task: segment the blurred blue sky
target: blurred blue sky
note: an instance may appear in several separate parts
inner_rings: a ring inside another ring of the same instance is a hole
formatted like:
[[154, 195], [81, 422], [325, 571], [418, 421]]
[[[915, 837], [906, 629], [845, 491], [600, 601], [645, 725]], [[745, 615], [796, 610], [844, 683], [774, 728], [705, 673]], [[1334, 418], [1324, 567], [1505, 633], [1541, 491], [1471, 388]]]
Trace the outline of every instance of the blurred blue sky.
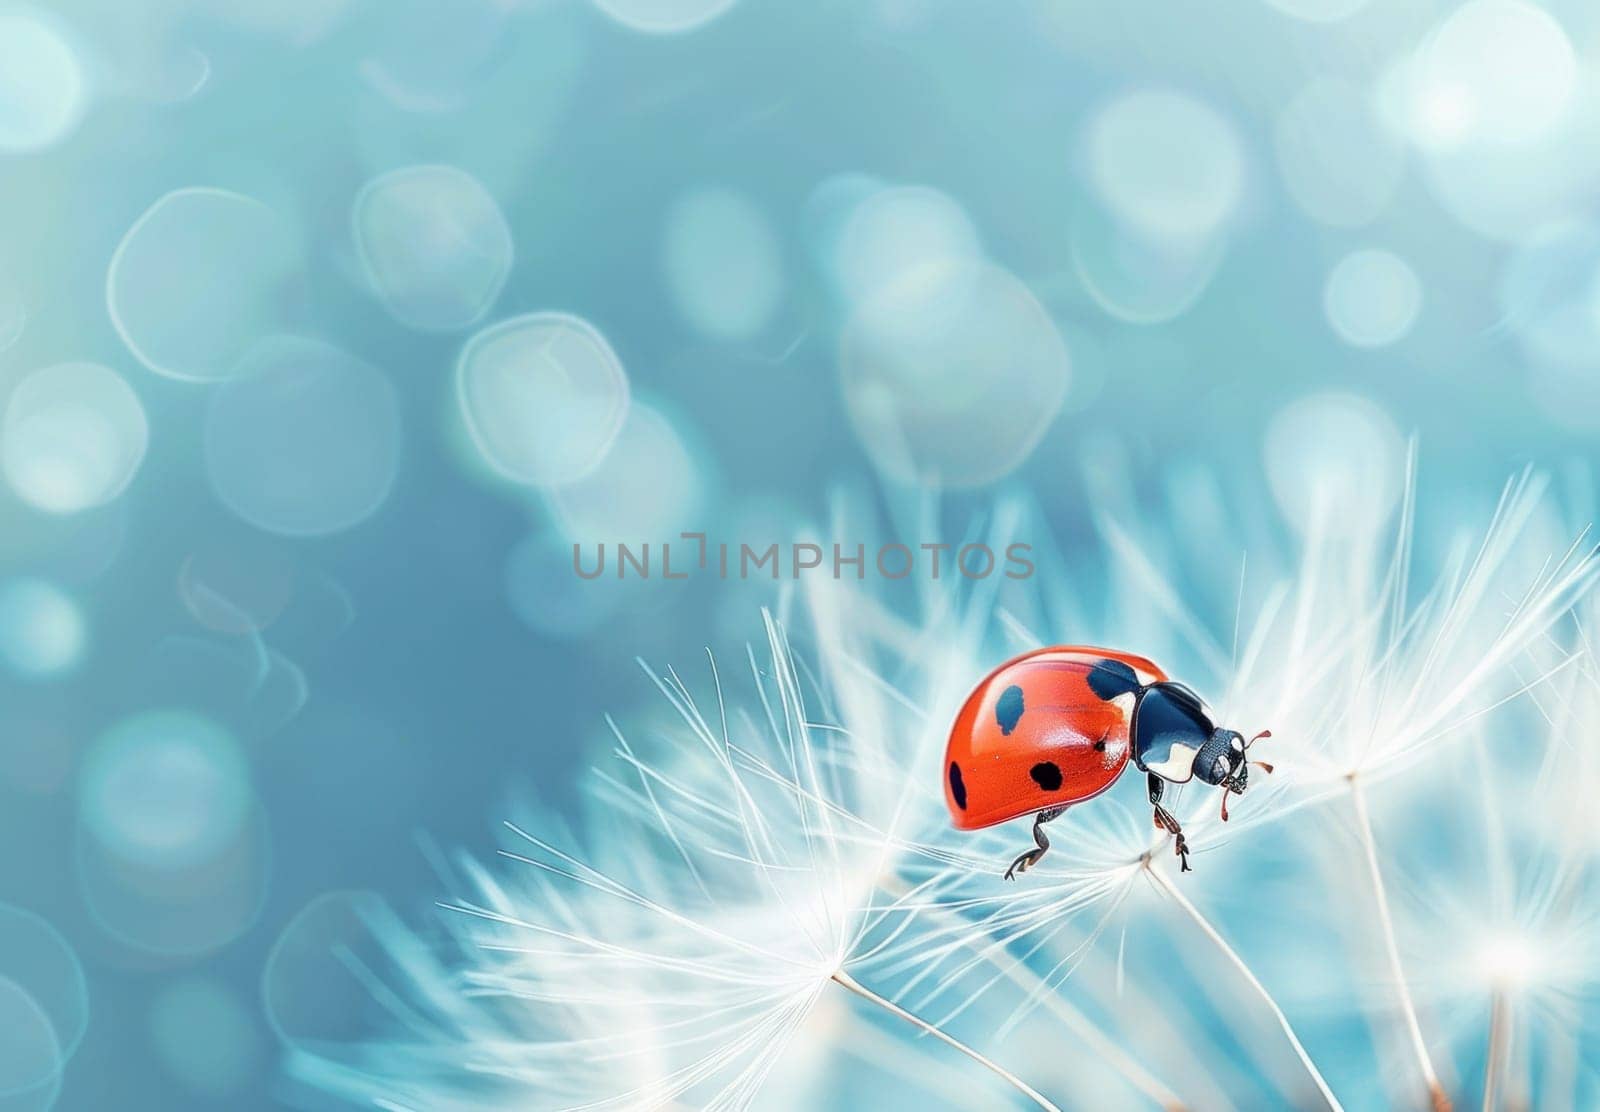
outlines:
[[[764, 545], [824, 516], [835, 485], [943, 488], [955, 521], [1012, 487], [1028, 490], [1070, 556], [1106, 488], [1155, 514], [1205, 474], [1296, 521], [1308, 499], [1381, 514], [1394, 506], [1408, 437], [1418, 437], [1425, 502], [1486, 507], [1507, 472], [1529, 461], [1575, 477], [1567, 490], [1584, 516], [1600, 414], [1600, 7], [1505, 0], [1257, 0], [1225, 5], [726, 0], [66, 0], [0, 5], [0, 909], [0, 1110], [273, 1107], [277, 1048], [260, 986], [269, 955], [307, 903], [330, 891], [368, 888], [421, 915], [440, 892], [419, 839], [482, 846], [515, 799], [567, 815], [580, 772], [604, 746], [602, 713], [654, 705], [633, 657], [680, 663], [753, 634], [761, 583], [581, 583], [570, 574], [569, 543], [672, 540], [683, 529]], [[1238, 530], [1197, 513], [1195, 545]]]

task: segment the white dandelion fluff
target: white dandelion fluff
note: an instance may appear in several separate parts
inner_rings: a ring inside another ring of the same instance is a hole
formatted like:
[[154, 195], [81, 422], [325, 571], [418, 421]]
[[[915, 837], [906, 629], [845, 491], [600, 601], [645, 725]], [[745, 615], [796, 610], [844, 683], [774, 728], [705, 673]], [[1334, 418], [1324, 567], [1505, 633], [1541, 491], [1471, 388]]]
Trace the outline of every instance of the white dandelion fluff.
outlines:
[[[1416, 597], [1410, 484], [1391, 545], [1308, 527], [1293, 575], [1256, 592], [1257, 605], [1246, 611], [1242, 584], [1234, 630], [1215, 630], [1182, 602], [1183, 594], [1157, 567], [1164, 546], [1132, 535], [1109, 514], [1100, 522], [1124, 585], [1114, 610], [1161, 609], [1173, 659], [1192, 660], [1211, 673], [1222, 722], [1252, 732], [1270, 725], [1273, 774], [1226, 814], [1215, 795], [1189, 787], [1170, 805], [1196, 858], [1338, 793], [1350, 795], [1381, 924], [1392, 920], [1365, 795], [1366, 786], [1413, 768], [1471, 724], [1570, 663], [1570, 653], [1530, 671], [1552, 627], [1592, 582], [1597, 567], [1581, 536], [1528, 573], [1519, 544], [1545, 497], [1544, 481], [1526, 474], [1510, 482], [1487, 526], [1476, 539], [1458, 538], [1444, 566]], [[1007, 826], [980, 832], [934, 883], [939, 900], [970, 918], [969, 930], [950, 928], [945, 937], [962, 961], [940, 964], [941, 951], [930, 951], [917, 981], [930, 989], [919, 1005], [959, 989], [955, 1011], [999, 979], [972, 976], [980, 961], [1007, 947], [1033, 961], [1047, 955], [1042, 987], [1020, 1002], [1019, 1017], [1082, 963], [1097, 930], [1063, 950], [1048, 941], [1068, 920], [1087, 914], [1107, 923], [1140, 878], [1148, 878], [1212, 942], [1265, 1004], [1329, 1107], [1339, 1103], [1280, 1006], [1188, 895], [1157, 865], [1170, 838], [1137, 809], [1103, 798], [1052, 823], [1052, 838], [1073, 848], [1037, 865], [1025, 892], [992, 885], [993, 863], [1008, 860], [1018, 838]], [[1016, 652], [1062, 639], [1051, 613], [1070, 613], [1081, 623], [1090, 606], [1060, 590], [1039, 608], [1037, 627], [1003, 613]], [[1424, 1081], [1436, 1103], [1443, 1095], [1388, 928], [1392, 980]]]
[[[1600, 999], [1600, 955], [1591, 943], [1600, 931], [1600, 899], [1595, 898], [1595, 845], [1582, 836], [1596, 782], [1600, 697], [1593, 660], [1587, 654], [1509, 715], [1497, 716], [1492, 729], [1475, 729], [1461, 760], [1435, 770], [1428, 795], [1404, 800], [1409, 835], [1389, 857], [1401, 894], [1394, 909], [1394, 929], [1417, 995], [1436, 1019], [1437, 1043], [1468, 1063], [1481, 1053], [1479, 1080], [1484, 1107], [1588, 1107], [1600, 1094], [1600, 1079], [1584, 1072], [1575, 1052], [1593, 1030], [1593, 1004]], [[1420, 852], [1436, 838], [1446, 839], [1464, 868], [1442, 870]]]
[[[1039, 580], [917, 583], [895, 596], [848, 581], [812, 580], [784, 597], [735, 679], [724, 662], [693, 674], [648, 672], [672, 716], [669, 728], [644, 734], [614, 722], [615, 761], [595, 773], [587, 839], [513, 822], [501, 867], [457, 864], [444, 935], [425, 944], [390, 922], [380, 930], [391, 978], [362, 972], [387, 1007], [392, 1033], [337, 1050], [297, 1048], [294, 1072], [326, 1093], [388, 1108], [767, 1108], [786, 1066], [859, 1050], [870, 1029], [850, 1025], [861, 1006], [918, 1036], [872, 1054], [887, 1073], [947, 1097], [939, 1080], [960, 1060], [1039, 1107], [1098, 1103], [1091, 1094], [1109, 1090], [1167, 1108], [1226, 1106], [1250, 1066], [1232, 1060], [1241, 1041], [1285, 1100], [1341, 1105], [1285, 1007], [1208, 906], [1224, 888], [1217, 864], [1238, 843], [1259, 843], [1275, 823], [1314, 854], [1333, 816], [1355, 820], [1364, 863], [1352, 874], [1372, 899], [1405, 1040], [1435, 1103], [1446, 1100], [1401, 954], [1367, 789], [1378, 782], [1408, 783], [1435, 760], [1470, 765], [1464, 738], [1575, 668], [1556, 626], [1593, 580], [1594, 562], [1580, 543], [1529, 563], [1528, 524], [1547, 504], [1542, 482], [1528, 475], [1512, 481], [1486, 526], [1422, 571], [1414, 557], [1414, 498], [1403, 498], [1393, 541], [1304, 522], [1287, 557], [1270, 532], [1242, 536], [1251, 565], [1212, 552], [1207, 566], [1151, 525], [1103, 511], [1097, 552], [1044, 553]], [[1069, 642], [1135, 645], [1215, 697], [1220, 721], [1244, 730], [1272, 729], [1259, 752], [1272, 767], [1226, 815], [1217, 794], [1192, 785], [1166, 798], [1194, 854], [1197, 873], [1175, 877], [1172, 835], [1154, 825], [1144, 793], [1116, 790], [1052, 822], [1054, 848], [1020, 884], [1000, 879], [1025, 834], [1020, 823], [963, 834], [951, 829], [940, 792], [941, 753], [950, 722], [974, 680], [1017, 651]], [[1189, 1018], [1123, 949], [1175, 949], [1156, 975], [1193, 981], [1227, 1007], [1222, 1020]], [[1071, 1077], [1050, 1071], [1057, 1054], [1017, 1056], [1045, 1031], [1072, 1037]], [[1024, 508], [1002, 503], [985, 537], [1001, 544], [1028, 531]], [[1176, 916], [1130, 916], [1151, 890]], [[1233, 578], [1227, 609], [1190, 606]]]
[[[709, 690], [697, 696], [677, 671], [649, 675], [677, 717], [672, 760], [647, 763], [623, 730], [613, 724], [620, 769], [602, 773], [597, 798], [604, 840], [588, 860], [517, 824], [507, 824], [515, 843], [501, 854], [513, 869], [503, 876], [472, 866], [474, 896], [448, 905], [471, 926], [455, 926], [474, 957], [457, 982], [437, 981], [446, 1014], [462, 1015], [451, 994], [476, 1000], [467, 1026], [439, 1034], [471, 1055], [463, 1079], [419, 1081], [414, 1066], [390, 1077], [400, 1046], [378, 1047], [376, 1059], [321, 1070], [318, 1085], [399, 1107], [496, 1106], [483, 1095], [510, 1086], [507, 1107], [538, 1093], [540, 1106], [581, 1108], [646, 1107], [741, 1108], [749, 1105], [826, 995], [844, 990], [932, 1039], [915, 1044], [925, 1056], [943, 1042], [1042, 1108], [1057, 1107], [1004, 1066], [876, 992], [850, 971], [854, 964], [903, 939], [905, 912], [875, 895], [899, 855], [918, 851], [898, 833], [914, 823], [916, 795], [906, 792], [906, 730], [860, 733], [820, 713], [778, 620], [768, 615], [764, 652], [749, 654], [750, 701], [729, 700], [720, 668], [709, 668]], [[827, 605], [813, 611], [827, 622]]]

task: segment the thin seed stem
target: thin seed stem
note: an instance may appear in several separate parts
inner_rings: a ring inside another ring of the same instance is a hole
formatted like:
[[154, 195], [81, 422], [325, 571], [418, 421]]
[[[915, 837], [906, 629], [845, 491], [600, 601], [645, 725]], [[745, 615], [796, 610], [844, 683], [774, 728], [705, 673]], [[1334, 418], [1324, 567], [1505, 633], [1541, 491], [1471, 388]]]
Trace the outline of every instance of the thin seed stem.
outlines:
[[864, 1010], [852, 1008], [849, 1018], [850, 1030], [841, 1034], [836, 1040], [840, 1052], [854, 1057], [864, 1065], [878, 1072], [889, 1074], [937, 1099], [941, 1107], [948, 1106], [951, 1112], [988, 1112], [993, 1100], [986, 1102], [983, 1089], [972, 1085], [972, 1076], [965, 1068], [966, 1062], [929, 1062], [920, 1042], [899, 1039], [899, 1030], [891, 1032], [880, 1029], [875, 1016], [864, 1014]]
[[[1166, 1112], [1186, 1112], [1187, 1106], [1182, 1099], [1122, 1048], [1083, 1013], [1062, 996], [1048, 991], [1041, 976], [1023, 962], [1006, 953], [990, 954], [986, 953], [987, 959], [1004, 977], [1023, 990], [1040, 997], [1040, 1005], [1058, 1019], [1128, 1082]], [[932, 914], [939, 919], [956, 919], [954, 915], [942, 908], [934, 908]], [[904, 895], [903, 885], [890, 881], [884, 887]]]
[[1281, 1007], [1240, 956], [1227, 942], [1210, 922], [1166, 875], [1156, 868], [1147, 866], [1146, 872], [1160, 889], [1183, 909], [1203, 932], [1232, 963], [1262, 999], [1274, 1016], [1297, 1056], [1319, 1091], [1328, 1108], [1336, 1112], [1343, 1112], [1342, 1106], [1298, 1038]]
[[832, 974], [832, 980], [847, 990], [887, 1011], [965, 1055], [994, 1074], [1047, 1112], [1061, 1112], [1060, 1108], [1014, 1074], [966, 1044], [861, 984], [841, 968]]
[[[1059, 995], [1047, 992], [1040, 1004], [1059, 1020], [1126, 1080], [1166, 1112], [1186, 1112], [1187, 1106], [1178, 1096], [1112, 1040], [1083, 1013]], [[1001, 973], [1021, 988], [1031, 992], [1045, 992], [1041, 977], [1026, 965], [1018, 961], [1007, 961]]]
[[1501, 1076], [1505, 1071], [1509, 1050], [1508, 1002], [1505, 993], [1497, 988], [1492, 996], [1488, 1045], [1486, 1058], [1482, 1105], [1484, 1112], [1493, 1112], [1498, 1098]]
[[1364, 849], [1392, 978], [1396, 985], [1411, 1043], [1428, 1090], [1433, 1112], [1450, 1112], [1451, 1103], [1443, 1088], [1425, 1044], [1416, 1008], [1402, 964], [1393, 920], [1377, 853], [1376, 843], [1363, 789], [1358, 777], [1352, 776], [1349, 781], [1360, 836]]

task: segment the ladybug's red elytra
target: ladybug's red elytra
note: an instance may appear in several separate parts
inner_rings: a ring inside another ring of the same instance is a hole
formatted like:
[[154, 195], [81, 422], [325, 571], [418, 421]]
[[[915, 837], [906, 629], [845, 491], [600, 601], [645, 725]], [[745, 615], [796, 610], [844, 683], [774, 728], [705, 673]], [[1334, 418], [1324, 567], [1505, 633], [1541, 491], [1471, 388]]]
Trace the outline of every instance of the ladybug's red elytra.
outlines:
[[[945, 799], [957, 829], [980, 829], [1033, 813], [1036, 848], [1019, 856], [1005, 873], [1007, 880], [1037, 863], [1050, 846], [1042, 825], [1060, 816], [1068, 807], [1099, 795], [1115, 784], [1130, 762], [1145, 773], [1156, 826], [1170, 832], [1184, 871], [1189, 871], [1188, 848], [1178, 821], [1160, 804], [1165, 783], [1185, 783], [1194, 778], [1223, 788], [1222, 819], [1227, 820], [1227, 795], [1246, 791], [1249, 764], [1245, 750], [1271, 731], [1263, 731], [1246, 742], [1238, 732], [1216, 726], [1210, 709], [1190, 688], [1172, 681], [1150, 660], [1130, 653], [1087, 646], [1061, 646], [1037, 649], [1006, 662], [980, 682], [964, 703], [953, 724], [947, 745]], [[1272, 766], [1255, 761], [1266, 772]]]

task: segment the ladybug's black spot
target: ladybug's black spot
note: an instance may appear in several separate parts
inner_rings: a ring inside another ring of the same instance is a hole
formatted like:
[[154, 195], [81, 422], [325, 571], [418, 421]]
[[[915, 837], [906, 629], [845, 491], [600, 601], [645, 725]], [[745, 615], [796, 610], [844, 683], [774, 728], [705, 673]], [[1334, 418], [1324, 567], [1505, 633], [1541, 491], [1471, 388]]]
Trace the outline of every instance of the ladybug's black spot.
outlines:
[[1003, 735], [1010, 735], [1024, 711], [1024, 693], [1019, 685], [1010, 685], [1001, 695], [995, 705], [996, 718]]
[[1107, 749], [1107, 744], [1106, 740], [1102, 738], [1093, 744], [1093, 749], [1098, 752], [1103, 752]]
[[967, 806], [967, 794], [961, 771], [957, 763], [952, 762], [949, 767], [949, 780], [952, 796], [957, 805], [961, 810], [965, 810]]
[[1030, 775], [1036, 784], [1042, 789], [1048, 791], [1054, 791], [1059, 790], [1063, 782], [1062, 774], [1058, 766], [1052, 762], [1041, 762], [1033, 766], [1030, 771]]
[[1102, 659], [1093, 666], [1087, 677], [1087, 684], [1097, 697], [1109, 701], [1124, 694], [1138, 690], [1141, 686], [1135, 671], [1125, 662], [1109, 659]]

